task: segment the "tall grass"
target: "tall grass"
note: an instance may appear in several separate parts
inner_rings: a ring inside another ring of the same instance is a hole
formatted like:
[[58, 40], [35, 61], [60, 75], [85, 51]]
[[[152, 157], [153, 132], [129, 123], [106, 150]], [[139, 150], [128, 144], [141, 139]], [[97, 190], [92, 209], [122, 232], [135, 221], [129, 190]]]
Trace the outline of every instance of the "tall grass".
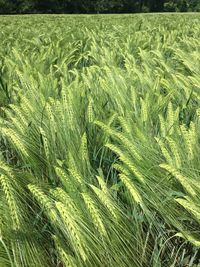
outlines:
[[0, 46], [0, 223], [0, 267], [47, 267], [54, 266], [87, 267], [102, 266], [165, 267], [197, 266], [199, 262], [200, 230], [200, 189], [199, 180], [200, 148], [199, 144], [200, 136], [200, 72], [199, 15], [161, 15], [60, 16], [27, 16], [1, 17]]

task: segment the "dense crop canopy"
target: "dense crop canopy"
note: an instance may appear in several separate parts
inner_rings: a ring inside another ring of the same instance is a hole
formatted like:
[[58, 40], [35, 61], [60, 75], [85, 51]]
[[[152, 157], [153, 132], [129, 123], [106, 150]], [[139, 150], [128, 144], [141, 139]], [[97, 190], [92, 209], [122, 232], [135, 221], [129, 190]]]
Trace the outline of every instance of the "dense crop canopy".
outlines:
[[156, 15], [51, 16], [47, 15], [0, 17], [0, 215], [0, 267], [59, 267], [63, 266], [76, 267], [166, 267], [197, 266], [199, 258], [200, 234], [200, 88], [200, 15]]

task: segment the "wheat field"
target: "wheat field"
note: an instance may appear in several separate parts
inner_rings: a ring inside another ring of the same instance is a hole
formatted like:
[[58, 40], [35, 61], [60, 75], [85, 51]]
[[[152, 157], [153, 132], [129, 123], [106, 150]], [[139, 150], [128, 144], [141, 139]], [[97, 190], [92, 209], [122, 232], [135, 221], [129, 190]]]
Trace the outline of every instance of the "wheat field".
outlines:
[[200, 14], [150, 14], [148, 15], [106, 15], [84, 16], [56, 15], [0, 16], [0, 44], [0, 267], [167, 267], [200, 266], [200, 81]]

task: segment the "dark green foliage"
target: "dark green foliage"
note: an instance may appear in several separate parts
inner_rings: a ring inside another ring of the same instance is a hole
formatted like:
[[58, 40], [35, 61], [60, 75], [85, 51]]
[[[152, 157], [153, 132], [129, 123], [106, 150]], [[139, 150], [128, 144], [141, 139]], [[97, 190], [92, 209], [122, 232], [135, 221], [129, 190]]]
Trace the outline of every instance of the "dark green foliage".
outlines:
[[33, 13], [122, 13], [145, 12], [161, 12], [165, 11], [172, 12], [178, 11], [182, 12], [193, 11], [200, 11], [200, 4], [198, 0], [90, 0], [92, 1], [86, 0], [0, 0], [0, 14]]

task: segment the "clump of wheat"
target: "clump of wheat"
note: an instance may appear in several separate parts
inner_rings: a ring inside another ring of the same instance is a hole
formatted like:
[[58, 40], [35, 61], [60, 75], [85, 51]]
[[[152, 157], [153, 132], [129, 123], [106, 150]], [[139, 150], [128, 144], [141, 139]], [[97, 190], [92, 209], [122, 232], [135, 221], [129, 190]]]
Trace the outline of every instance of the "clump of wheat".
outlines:
[[24, 144], [19, 136], [14, 130], [6, 128], [2, 128], [1, 130], [4, 135], [10, 139], [13, 144], [20, 153], [27, 158], [29, 157], [29, 155], [26, 148]]
[[196, 205], [189, 199], [185, 199], [177, 198], [176, 201], [187, 210], [196, 218], [199, 223], [200, 221], [200, 208]]
[[190, 183], [186, 177], [185, 177], [178, 171], [173, 167], [169, 165], [165, 164], [160, 164], [160, 167], [166, 170], [174, 176], [182, 185], [187, 192], [193, 196], [197, 195], [196, 194], [195, 190], [194, 190], [192, 185]]
[[112, 137], [114, 137], [118, 139], [124, 146], [125, 147], [133, 154], [133, 157], [138, 158], [136, 159], [141, 160], [141, 157], [137, 151], [137, 148], [134, 146], [133, 142], [132, 142], [125, 136], [123, 134], [112, 129], [103, 123], [101, 122], [94, 122], [99, 126]]
[[91, 123], [93, 122], [95, 117], [93, 108], [94, 102], [91, 96], [90, 95], [89, 100], [87, 112], [88, 118], [88, 122]]
[[172, 138], [168, 137], [166, 138], [168, 142], [168, 143], [173, 154], [175, 160], [175, 164], [178, 169], [181, 167], [181, 160], [178, 147], [176, 143]]
[[140, 194], [137, 189], [131, 181], [126, 175], [122, 174], [119, 175], [119, 176], [121, 180], [127, 188], [134, 200], [137, 204], [142, 204], [143, 200], [142, 202], [142, 196], [141, 198]]
[[64, 250], [60, 245], [55, 236], [54, 238], [55, 242], [58, 253], [62, 261], [65, 265], [67, 267], [77, 267], [77, 263], [76, 265], [75, 261], [74, 257], [64, 251]]
[[81, 139], [80, 152], [81, 159], [82, 163], [84, 169], [88, 169], [89, 171], [90, 165], [90, 161], [88, 152], [88, 148], [87, 137], [86, 133], [84, 133]]
[[159, 114], [159, 118], [160, 126], [161, 136], [164, 137], [166, 136], [166, 123], [164, 119], [162, 114]]
[[73, 214], [68, 211], [65, 207], [65, 205], [60, 202], [56, 202], [56, 206], [63, 220], [63, 221], [67, 228], [69, 233], [69, 236], [75, 251], [79, 253], [83, 261], [86, 261], [87, 257], [85, 250], [84, 241], [82, 236], [81, 235], [80, 230], [78, 224], [74, 220]]
[[5, 195], [6, 200], [8, 204], [8, 208], [11, 215], [11, 216], [13, 223], [13, 229], [17, 229], [20, 228], [20, 224], [19, 211], [16, 201], [14, 197], [14, 193], [11, 185], [9, 177], [8, 177], [5, 175], [0, 175], [0, 184], [2, 187], [3, 191]]
[[106, 237], [107, 235], [106, 229], [104, 225], [103, 221], [100, 215], [100, 213], [98, 209], [95, 205], [93, 200], [88, 193], [82, 193], [82, 196], [86, 206], [90, 214], [94, 224], [97, 229], [99, 233], [102, 237]]
[[72, 213], [77, 212], [78, 212], [78, 210], [72, 198], [61, 188], [56, 187], [58, 188], [53, 189], [50, 191], [55, 198], [56, 198], [58, 202], [59, 201], [66, 205], [68, 208]]
[[192, 131], [190, 132], [188, 132], [185, 125], [181, 125], [180, 128], [181, 128], [181, 132], [183, 136], [183, 138], [185, 142], [186, 148], [188, 152], [189, 158], [191, 160], [193, 159], [194, 155], [193, 146], [193, 142], [196, 140], [193, 140], [194, 134], [193, 136]]
[[113, 164], [112, 166], [113, 168], [121, 173], [127, 175], [125, 176], [129, 176], [131, 174], [129, 170], [120, 164]]
[[44, 148], [45, 154], [47, 158], [48, 160], [50, 156], [48, 141], [47, 136], [45, 132], [41, 126], [40, 129], [40, 134], [41, 132]]
[[162, 152], [162, 153], [166, 160], [169, 164], [172, 163], [172, 159], [170, 154], [166, 147], [165, 146], [162, 140], [161, 140], [157, 138], [156, 139], [156, 140], [158, 143]]
[[19, 107], [14, 105], [10, 105], [11, 109], [13, 110], [15, 114], [21, 122], [25, 128], [28, 124], [27, 121], [27, 120], [24, 115], [21, 111]]
[[168, 130], [170, 135], [173, 134], [174, 128], [173, 129], [174, 121], [174, 113], [173, 106], [171, 102], [169, 102], [167, 112], [167, 120]]
[[46, 105], [46, 109], [49, 120], [50, 121], [53, 132], [56, 133], [56, 125], [54, 117], [51, 106], [48, 102]]
[[49, 198], [38, 186], [31, 184], [30, 185], [29, 183], [28, 188], [32, 194], [38, 201], [42, 207], [46, 209], [46, 213], [54, 222], [56, 219], [56, 212], [54, 206], [52, 202]]
[[[130, 134], [132, 132], [131, 127], [131, 126], [127, 121], [126, 119], [121, 116], [119, 116], [118, 119], [124, 131], [128, 134]], [[134, 89], [133, 92], [135, 92]]]
[[141, 109], [141, 119], [143, 122], [147, 122], [148, 116], [148, 110], [146, 101], [141, 98], [140, 97]]
[[66, 174], [64, 170], [63, 169], [59, 167], [55, 167], [55, 170], [57, 175], [60, 179], [62, 183], [66, 188], [69, 192], [73, 193], [76, 192], [76, 188], [74, 184], [72, 179], [70, 179], [70, 176]]
[[106, 148], [107, 147], [114, 152], [120, 156], [120, 160], [128, 166], [133, 173], [138, 179], [140, 182], [145, 183], [145, 181], [143, 175], [139, 172], [137, 168], [134, 164], [132, 160], [130, 160], [130, 158], [123, 153], [117, 146], [110, 144], [106, 144]]
[[96, 176], [96, 177], [101, 188], [104, 193], [107, 194], [108, 193], [108, 189], [106, 184], [104, 180], [101, 176]]
[[105, 193], [105, 191], [101, 190], [96, 187], [92, 185], [91, 186], [91, 187], [98, 197], [103, 205], [105, 206], [113, 217], [115, 219], [117, 219], [117, 212], [116, 208], [113, 203], [111, 199], [108, 194]]

